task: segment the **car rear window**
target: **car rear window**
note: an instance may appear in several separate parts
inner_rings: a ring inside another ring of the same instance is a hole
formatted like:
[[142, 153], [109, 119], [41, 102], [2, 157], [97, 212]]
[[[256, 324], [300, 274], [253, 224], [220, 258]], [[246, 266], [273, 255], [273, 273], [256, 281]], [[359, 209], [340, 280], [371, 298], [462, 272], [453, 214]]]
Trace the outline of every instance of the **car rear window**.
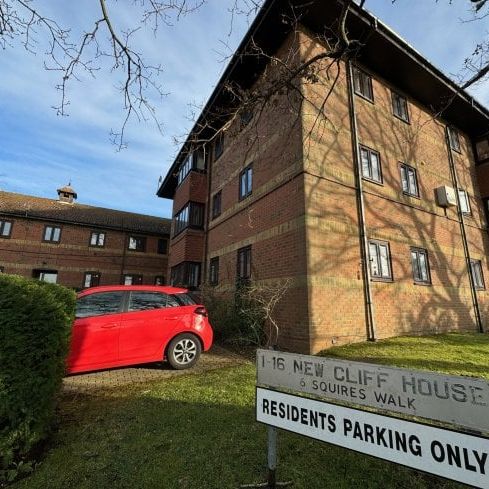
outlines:
[[147, 292], [131, 291], [129, 303], [128, 307], [128, 311], [141, 311], [146, 310], [159, 309], [168, 307], [168, 302], [169, 296], [165, 294], [161, 293], [153, 292]]
[[170, 296], [173, 297], [180, 305], [184, 306], [193, 305], [197, 304], [197, 303], [190, 293], [180, 293]]

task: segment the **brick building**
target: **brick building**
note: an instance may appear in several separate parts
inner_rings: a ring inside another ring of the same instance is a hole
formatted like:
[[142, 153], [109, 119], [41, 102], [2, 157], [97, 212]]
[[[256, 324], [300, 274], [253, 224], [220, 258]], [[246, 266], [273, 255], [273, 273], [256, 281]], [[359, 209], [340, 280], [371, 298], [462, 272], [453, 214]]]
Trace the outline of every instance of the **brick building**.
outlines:
[[[372, 15], [353, 4], [346, 26], [350, 37], [361, 41], [354, 59], [344, 60], [326, 69], [331, 60], [315, 63], [314, 71], [296, 81], [301, 97], [290, 93], [275, 94], [260, 111], [225, 120], [223, 107], [233, 106], [227, 87], [238, 86], [253, 93], [266, 83], [283, 62], [302, 63], [325, 51], [324, 40], [317, 37], [337, 21], [342, 2], [291, 2], [296, 8], [290, 18], [301, 18], [298, 26], [282, 20], [287, 17], [285, 2], [267, 1], [235, 54], [158, 191], [160, 197], [173, 199], [173, 221], [169, 263], [172, 283], [196, 286], [205, 282], [226, 293], [240, 280], [269, 281], [288, 278], [292, 284], [277, 313], [281, 326], [280, 347], [312, 353], [336, 344], [398, 335], [457, 330], [482, 331], [489, 325], [489, 299], [484, 280], [488, 278], [489, 245], [486, 210], [489, 193], [489, 112]], [[264, 55], [250, 52], [249, 45], [259, 45]]]
[[142, 283], [146, 284], [165, 283], [168, 258], [169, 220], [156, 217], [85, 205], [76, 203], [77, 194], [69, 185], [58, 189], [58, 200], [0, 191], [0, 271], [57, 283], [78, 289], [97, 285]]

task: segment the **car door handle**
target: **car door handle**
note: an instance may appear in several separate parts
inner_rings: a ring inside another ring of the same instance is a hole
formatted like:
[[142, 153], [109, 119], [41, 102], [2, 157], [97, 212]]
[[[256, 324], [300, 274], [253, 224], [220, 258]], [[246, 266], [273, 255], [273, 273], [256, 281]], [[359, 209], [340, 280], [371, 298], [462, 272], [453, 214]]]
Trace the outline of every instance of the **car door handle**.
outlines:
[[116, 323], [111, 323], [107, 324], [101, 325], [101, 328], [108, 329], [113, 328], [118, 326], [118, 324]]

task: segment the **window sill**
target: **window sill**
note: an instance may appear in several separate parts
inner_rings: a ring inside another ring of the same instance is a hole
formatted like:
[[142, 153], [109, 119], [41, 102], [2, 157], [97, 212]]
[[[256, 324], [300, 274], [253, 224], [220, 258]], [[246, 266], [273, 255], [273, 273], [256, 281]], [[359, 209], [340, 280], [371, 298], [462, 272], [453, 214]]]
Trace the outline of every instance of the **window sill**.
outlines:
[[373, 282], [377, 282], [392, 283], [394, 282], [393, 278], [387, 278], [375, 277], [371, 277], [371, 281]]
[[380, 186], [384, 186], [383, 181], [378, 181], [362, 175], [362, 180], [375, 184]]
[[409, 125], [411, 125], [411, 123], [409, 119], [405, 119], [398, 115], [394, 113], [393, 112], [393, 116], [397, 119]]
[[243, 196], [240, 196], [239, 198], [239, 202], [246, 200], [246, 199], [252, 195], [252, 192], [251, 192]]
[[364, 100], [365, 100], [374, 105], [375, 103], [373, 98], [371, 99], [366, 96], [363, 94], [356, 91], [355, 90], [355, 94]]
[[414, 281], [413, 283], [414, 285], [425, 286], [432, 286], [432, 283], [430, 282], [424, 282], [418, 281]]
[[418, 195], [412, 194], [404, 191], [402, 192], [403, 196], [411, 198], [418, 200], [422, 200], [420, 196]]

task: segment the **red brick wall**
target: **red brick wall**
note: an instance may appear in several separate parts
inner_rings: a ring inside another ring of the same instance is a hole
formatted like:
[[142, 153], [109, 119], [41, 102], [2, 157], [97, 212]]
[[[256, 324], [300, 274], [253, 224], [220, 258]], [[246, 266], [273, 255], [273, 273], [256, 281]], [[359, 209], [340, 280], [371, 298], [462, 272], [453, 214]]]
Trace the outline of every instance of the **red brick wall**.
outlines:
[[[445, 209], [436, 205], [434, 189], [442, 185], [453, 187], [445, 138], [445, 124], [435, 119], [408, 94], [410, 125], [392, 115], [391, 86], [373, 74], [374, 104], [355, 94], [359, 143], [378, 151], [381, 157], [383, 185], [364, 181], [365, 216], [368, 238], [389, 241], [392, 260], [393, 282], [371, 282], [378, 338], [408, 333], [435, 332], [460, 329], [475, 330], [474, 315], [470, 294], [469, 281], [456, 208]], [[310, 175], [306, 180], [306, 205], [310, 223], [307, 228], [310, 246], [309, 259], [312, 340], [311, 351], [318, 351], [333, 344], [365, 339], [366, 335], [357, 214], [351, 135], [347, 102], [347, 88], [345, 67], [342, 63], [339, 79], [329, 100], [327, 117], [322, 117], [322, 130], [313, 134], [305, 144], [310, 150], [305, 159], [305, 168]], [[462, 154], [453, 153], [460, 186], [468, 192], [473, 215], [465, 219], [471, 257], [482, 260], [484, 276], [489, 277], [487, 265], [488, 241], [474, 161], [469, 140], [461, 134]], [[427, 286], [414, 284], [410, 254], [411, 246], [427, 248], [433, 285]], [[420, 200], [402, 194], [399, 162], [407, 163], [417, 169], [420, 192]], [[324, 85], [317, 86], [305, 84], [307, 96], [315, 103], [305, 106], [304, 128], [307, 135], [317, 116], [317, 107], [321, 104]], [[479, 291], [478, 296], [487, 322], [487, 291]], [[305, 38], [302, 51], [314, 54], [319, 47]]]
[[[4, 272], [32, 277], [34, 269], [58, 270], [58, 283], [71, 287], [82, 288], [85, 271], [99, 272], [101, 276], [101, 285], [120, 284], [122, 274], [136, 274], [143, 275], [143, 284], [153, 284], [156, 276], [166, 276], [168, 255], [157, 254], [158, 239], [164, 236], [146, 236], [146, 252], [127, 251], [127, 240], [129, 235], [142, 236], [140, 234], [107, 229], [99, 229], [76, 225], [3, 216], [3, 218], [13, 221], [11, 238], [0, 238], [0, 266], [4, 266]], [[42, 241], [45, 225], [54, 225], [62, 228], [60, 243], [46, 243]], [[102, 231], [106, 233], [105, 246], [101, 248], [89, 246], [91, 231]]]
[[205, 203], [207, 196], [207, 178], [206, 174], [192, 171], [187, 176], [180, 186], [178, 187], [173, 204], [173, 216], [186, 205], [190, 200], [199, 203]]
[[[234, 289], [238, 248], [252, 245], [253, 281], [266, 284], [275, 279], [291, 279], [291, 287], [277, 311], [282, 333], [280, 347], [297, 351], [316, 352], [332, 345], [366, 339], [365, 303], [355, 178], [345, 64], [332, 65], [326, 72], [326, 63], [317, 73], [319, 82], [310, 77], [302, 83], [303, 105], [290, 93], [276, 96], [256, 120], [242, 130], [235, 121], [225, 132], [224, 154], [210, 166], [207, 178], [212, 179], [208, 204], [216, 192], [222, 191], [222, 214], [208, 224], [207, 248], [192, 233], [173, 239], [171, 263], [194, 259], [207, 249], [205, 261], [217, 256], [220, 260], [220, 280], [216, 290], [226, 292]], [[369, 238], [387, 241], [390, 247], [393, 275], [392, 282], [371, 282], [377, 337], [454, 330], [476, 330], [457, 209], [438, 207], [433, 189], [442, 185], [453, 186], [445, 137], [445, 122], [436, 119], [409, 94], [405, 94], [409, 104], [410, 124], [403, 122], [392, 114], [391, 85], [373, 74], [374, 104], [356, 95], [359, 142], [380, 152], [383, 177], [382, 185], [363, 181], [367, 234]], [[460, 186], [469, 193], [472, 215], [464, 219], [471, 257], [482, 261], [484, 277], [489, 280], [487, 260], [489, 245], [481, 197], [489, 194], [483, 183], [480, 188], [470, 140], [461, 133], [461, 154], [453, 153]], [[276, 56], [283, 57], [292, 52], [306, 60], [318, 53], [321, 47], [304, 31], [291, 37]], [[416, 285], [413, 280], [410, 247], [425, 248], [428, 253], [432, 281], [430, 285]], [[399, 167], [401, 161], [417, 169], [420, 199], [403, 195]], [[238, 192], [239, 173], [252, 162], [253, 166], [253, 194], [240, 202]], [[197, 199], [183, 184], [176, 192], [174, 210], [182, 207], [186, 201]], [[484, 323], [489, 321], [489, 299], [487, 291], [477, 291]], [[331, 94], [323, 107], [324, 97], [331, 87]], [[201, 199], [203, 182], [195, 194]], [[481, 167], [478, 178], [486, 178]]]
[[171, 246], [171, 250], [169, 258], [169, 266], [170, 268], [184, 261], [201, 262], [204, 251], [204, 241], [205, 237], [203, 231], [187, 229], [172, 239]]

